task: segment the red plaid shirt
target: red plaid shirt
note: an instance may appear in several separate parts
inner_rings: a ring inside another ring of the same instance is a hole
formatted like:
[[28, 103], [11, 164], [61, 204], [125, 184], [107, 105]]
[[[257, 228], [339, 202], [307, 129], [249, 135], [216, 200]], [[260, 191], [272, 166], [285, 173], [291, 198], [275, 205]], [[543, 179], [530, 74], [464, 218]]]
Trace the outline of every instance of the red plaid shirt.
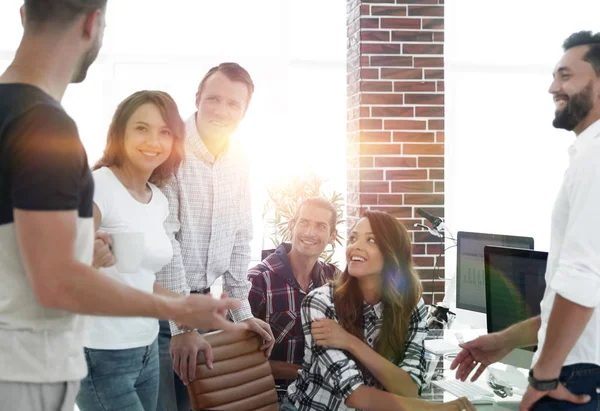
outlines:
[[340, 271], [335, 265], [318, 261], [314, 266], [308, 292], [302, 290], [292, 271], [288, 255], [292, 245], [283, 243], [274, 252], [248, 272], [248, 278], [252, 284], [248, 299], [254, 316], [265, 321], [270, 325], [276, 339], [270, 360], [282, 361], [302, 365], [304, 353], [304, 339], [300, 311], [302, 302], [307, 293], [333, 279]]

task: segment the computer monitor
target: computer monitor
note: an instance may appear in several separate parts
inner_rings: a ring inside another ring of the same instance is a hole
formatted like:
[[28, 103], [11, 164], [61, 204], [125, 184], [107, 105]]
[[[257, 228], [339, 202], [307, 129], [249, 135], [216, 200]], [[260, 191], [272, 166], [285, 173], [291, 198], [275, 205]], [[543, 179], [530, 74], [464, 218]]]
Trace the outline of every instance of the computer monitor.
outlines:
[[[484, 250], [485, 280], [485, 289], [487, 312], [487, 331], [491, 333], [503, 330], [514, 324], [540, 314], [540, 304], [546, 289], [545, 276], [548, 253], [546, 252], [524, 249], [490, 246], [486, 246]], [[521, 368], [530, 368], [535, 347], [527, 347], [515, 350], [499, 362]]]
[[534, 245], [534, 241], [532, 237], [524, 237], [505, 235], [468, 232], [458, 232], [457, 237], [457, 261], [456, 284], [457, 291], [456, 302], [456, 308], [464, 309], [482, 313], [486, 312], [485, 278], [484, 271], [484, 247], [488, 245], [508, 247], [533, 249]]

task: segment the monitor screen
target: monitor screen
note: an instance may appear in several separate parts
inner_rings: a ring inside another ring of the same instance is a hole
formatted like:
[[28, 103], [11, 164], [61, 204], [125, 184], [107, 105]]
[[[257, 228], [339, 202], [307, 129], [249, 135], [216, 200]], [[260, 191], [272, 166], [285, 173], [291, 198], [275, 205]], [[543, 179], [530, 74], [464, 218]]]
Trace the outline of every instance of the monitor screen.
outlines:
[[524, 237], [494, 234], [467, 232], [458, 232], [457, 237], [457, 261], [456, 284], [456, 307], [462, 309], [483, 313], [486, 313], [484, 262], [484, 247], [488, 245], [530, 249], [534, 249], [534, 241], [532, 237]]
[[540, 314], [540, 304], [545, 291], [545, 275], [548, 252], [521, 249], [487, 246], [485, 250], [485, 262], [487, 321], [488, 333], [500, 331], [514, 324]]

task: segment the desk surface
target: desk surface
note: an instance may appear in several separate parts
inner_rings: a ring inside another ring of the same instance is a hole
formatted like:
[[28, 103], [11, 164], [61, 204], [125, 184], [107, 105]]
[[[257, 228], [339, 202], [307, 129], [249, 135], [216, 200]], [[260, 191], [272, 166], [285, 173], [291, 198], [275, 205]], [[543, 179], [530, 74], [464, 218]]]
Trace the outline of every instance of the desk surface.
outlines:
[[[522, 397], [517, 394], [504, 398], [494, 393], [495, 404], [476, 405], [476, 409], [484, 411], [499, 410], [517, 410]], [[443, 330], [443, 338], [451, 343], [458, 344], [458, 340], [470, 341], [478, 336], [486, 333], [486, 330], [459, 329]], [[455, 400], [455, 396], [435, 386], [431, 385], [422, 391], [421, 398], [434, 402], [447, 402]], [[438, 378], [455, 379], [455, 372], [449, 369], [452, 360], [446, 360], [439, 358], [440, 363], [434, 375], [434, 379], [438, 374]], [[489, 372], [486, 370], [478, 379], [475, 384], [493, 392], [487, 383]], [[505, 368], [503, 364], [498, 364], [491, 367]], [[440, 338], [432, 332], [429, 338]], [[521, 371], [526, 373], [526, 369]]]

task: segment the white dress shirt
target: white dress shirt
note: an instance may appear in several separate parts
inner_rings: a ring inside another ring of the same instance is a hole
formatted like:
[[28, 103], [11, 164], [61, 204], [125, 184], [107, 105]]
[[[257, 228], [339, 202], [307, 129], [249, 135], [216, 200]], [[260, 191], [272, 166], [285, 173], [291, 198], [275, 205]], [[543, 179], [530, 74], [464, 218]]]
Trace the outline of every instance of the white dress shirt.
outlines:
[[552, 217], [551, 238], [547, 269], [545, 277], [547, 286], [541, 305], [541, 325], [538, 335], [538, 350], [535, 354], [533, 364], [537, 362], [546, 337], [548, 323], [556, 294], [579, 305], [594, 308], [594, 312], [583, 332], [565, 360], [564, 366], [580, 363], [586, 363], [600, 365], [600, 236], [597, 230], [600, 226], [600, 119], [581, 133], [569, 149], [570, 162], [555, 204]]
[[[157, 281], [168, 289], [186, 295], [193, 291], [200, 291], [210, 287], [217, 278], [223, 276], [223, 289], [230, 297], [242, 300], [242, 308], [232, 311], [233, 320], [237, 322], [253, 317], [248, 300], [248, 295], [251, 285], [247, 278], [247, 271], [250, 260], [250, 243], [252, 236], [252, 225], [248, 160], [240, 145], [233, 141], [215, 158], [208, 150], [197, 133], [195, 114], [186, 121], [186, 157], [177, 174], [163, 190], [169, 201], [169, 216], [164, 224], [173, 246], [173, 260], [157, 274]], [[171, 321], [172, 336], [182, 332]]]

